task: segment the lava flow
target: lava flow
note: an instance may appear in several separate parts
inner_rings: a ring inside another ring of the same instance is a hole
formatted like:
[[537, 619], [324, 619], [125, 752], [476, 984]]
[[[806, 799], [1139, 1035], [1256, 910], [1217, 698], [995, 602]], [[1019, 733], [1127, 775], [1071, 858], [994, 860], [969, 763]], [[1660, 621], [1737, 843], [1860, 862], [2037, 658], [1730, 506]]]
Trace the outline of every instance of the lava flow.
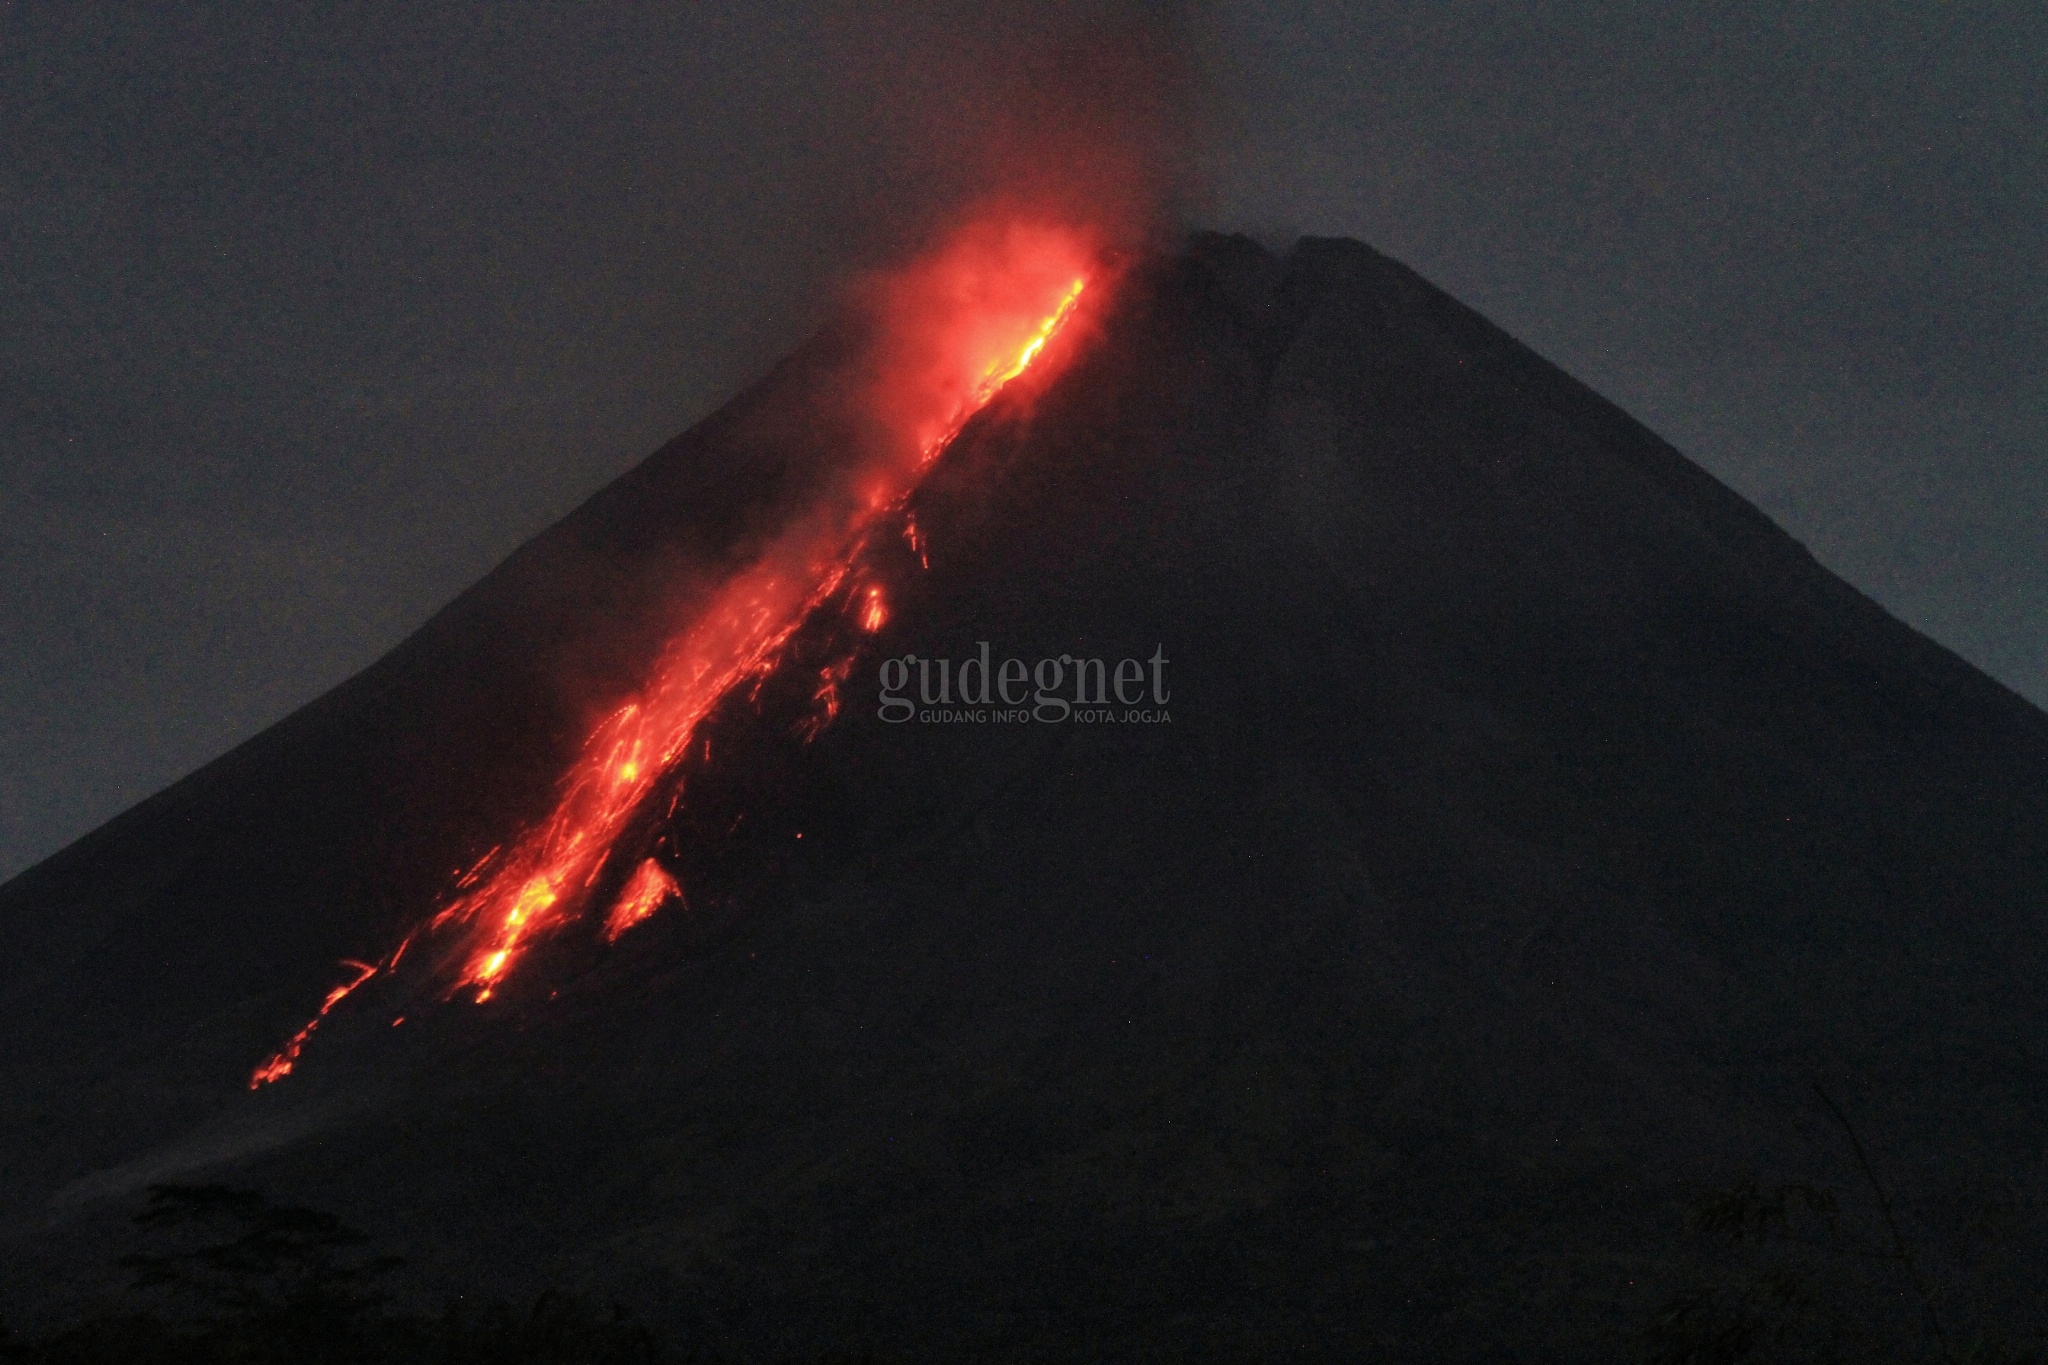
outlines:
[[[923, 475], [974, 414], [1031, 365], [1072, 315], [1089, 281], [1095, 255], [1084, 237], [1066, 229], [1017, 223], [982, 223], [963, 232], [936, 254], [882, 282], [874, 305], [878, 324], [873, 377], [864, 398], [888, 439], [853, 475], [863, 494], [852, 512], [828, 505], [794, 521], [751, 566], [735, 574], [666, 646], [638, 694], [602, 721], [562, 783], [556, 809], [543, 823], [485, 857], [458, 881], [456, 897], [377, 963], [348, 963], [356, 978], [331, 992], [315, 1017], [248, 1079], [251, 1090], [289, 1074], [319, 1021], [371, 977], [392, 971], [416, 940], [450, 941], [437, 961], [444, 995], [489, 1000], [533, 942], [592, 915], [609, 870], [640, 859], [604, 912], [599, 932], [609, 942], [683, 894], [670, 870], [625, 836], [649, 804], [669, 791], [668, 780], [705, 718], [742, 685], [762, 680], [782, 662], [793, 636], [819, 610], [843, 604], [855, 623], [870, 635], [888, 618], [881, 586], [862, 581], [857, 564], [875, 529], [908, 498]], [[832, 719], [852, 660], [829, 665], [820, 678], [820, 716], [810, 734]]]

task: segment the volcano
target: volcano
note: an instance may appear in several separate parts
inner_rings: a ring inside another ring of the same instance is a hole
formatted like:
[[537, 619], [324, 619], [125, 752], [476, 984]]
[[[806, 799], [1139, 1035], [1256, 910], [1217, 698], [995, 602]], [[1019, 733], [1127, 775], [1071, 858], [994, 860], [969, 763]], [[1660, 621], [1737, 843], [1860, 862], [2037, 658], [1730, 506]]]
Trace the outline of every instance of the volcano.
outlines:
[[[568, 773], [690, 614], [762, 557], [869, 433], [842, 387], [859, 339], [838, 326], [535, 540], [366, 672], [0, 889], [0, 1253], [18, 1302], [59, 1305], [103, 1276], [147, 1185], [213, 1179], [337, 1211], [404, 1254], [428, 1286], [572, 1285], [633, 1304], [687, 1341], [742, 1356], [860, 1346], [931, 1359], [1609, 1359], [1686, 1277], [1683, 1208], [1698, 1188], [1805, 1180], [1837, 1188], [1844, 1218], [1873, 1185], [1938, 1286], [1975, 1265], [1969, 1210], [2034, 1205], [2048, 1122], [2048, 717], [1879, 609], [1657, 436], [1407, 269], [1355, 241], [1304, 239], [1281, 259], [1241, 237], [1199, 236], [1183, 251], [1124, 259], [1033, 367], [964, 418], [809, 612], [661, 758], [668, 794], [609, 827], [633, 854], [578, 876], [591, 927], [535, 940], [514, 973], [455, 963], [441, 981], [390, 966], [396, 946], [560, 808]], [[354, 982], [271, 1085], [249, 1080], [340, 987]], [[2018, 1265], [2042, 1265], [2041, 1229], [2017, 1226], [2004, 1243]]]

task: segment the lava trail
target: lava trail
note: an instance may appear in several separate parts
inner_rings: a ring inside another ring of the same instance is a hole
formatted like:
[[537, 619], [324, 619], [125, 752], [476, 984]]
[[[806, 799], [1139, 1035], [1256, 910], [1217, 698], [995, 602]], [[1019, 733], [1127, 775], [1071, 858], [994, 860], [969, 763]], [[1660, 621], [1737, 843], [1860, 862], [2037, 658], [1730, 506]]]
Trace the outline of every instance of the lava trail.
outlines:
[[[930, 256], [884, 281], [874, 304], [878, 326], [866, 401], [886, 447], [854, 471], [860, 493], [850, 511], [829, 502], [788, 525], [751, 566], [736, 573], [665, 646], [638, 692], [601, 721], [562, 782], [550, 817], [484, 857], [457, 881], [454, 896], [375, 963], [345, 962], [353, 978], [332, 990], [312, 1019], [250, 1074], [251, 1090], [289, 1075], [320, 1021], [371, 978], [393, 972], [416, 944], [432, 944], [428, 970], [444, 996], [488, 1000], [534, 942], [593, 916], [604, 941], [612, 941], [684, 894], [672, 873], [628, 836], [650, 803], [671, 795], [671, 776], [706, 717], [740, 688], [761, 682], [785, 660], [792, 637], [820, 610], [845, 610], [859, 629], [872, 635], [888, 617], [882, 588], [859, 577], [863, 551], [972, 416], [1036, 361], [1073, 314], [1096, 271], [1096, 253], [1086, 235], [1068, 228], [1017, 221], [979, 221]], [[836, 714], [851, 658], [824, 669], [814, 733]], [[604, 908], [594, 903], [608, 886], [621, 886]], [[617, 873], [638, 858], [622, 885]]]

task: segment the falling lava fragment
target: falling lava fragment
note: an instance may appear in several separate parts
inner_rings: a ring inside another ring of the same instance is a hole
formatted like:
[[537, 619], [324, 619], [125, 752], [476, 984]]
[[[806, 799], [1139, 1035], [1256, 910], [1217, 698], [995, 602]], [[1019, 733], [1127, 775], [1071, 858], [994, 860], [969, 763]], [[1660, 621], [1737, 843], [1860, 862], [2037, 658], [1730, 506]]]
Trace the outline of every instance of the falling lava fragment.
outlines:
[[652, 915], [669, 901], [680, 897], [681, 889], [674, 877], [653, 856], [643, 860], [619, 895], [607, 917], [603, 932], [606, 941], [613, 941], [626, 931]]

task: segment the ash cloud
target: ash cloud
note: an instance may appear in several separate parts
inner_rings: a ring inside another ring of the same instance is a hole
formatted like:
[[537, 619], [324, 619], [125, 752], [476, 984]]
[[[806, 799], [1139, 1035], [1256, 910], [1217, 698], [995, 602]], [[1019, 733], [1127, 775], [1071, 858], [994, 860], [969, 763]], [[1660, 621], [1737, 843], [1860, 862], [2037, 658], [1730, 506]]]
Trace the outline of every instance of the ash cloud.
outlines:
[[852, 41], [845, 97], [869, 109], [881, 152], [863, 226], [871, 239], [916, 242], [967, 204], [1005, 198], [1049, 215], [1090, 223], [1113, 238], [1135, 239], [1172, 224], [1203, 197], [1197, 170], [1204, 142], [1218, 120], [1217, 96], [1203, 68], [1205, 16], [1196, 6], [1081, 3], [993, 7], [929, 0], [876, 13], [843, 11], [833, 24]]

